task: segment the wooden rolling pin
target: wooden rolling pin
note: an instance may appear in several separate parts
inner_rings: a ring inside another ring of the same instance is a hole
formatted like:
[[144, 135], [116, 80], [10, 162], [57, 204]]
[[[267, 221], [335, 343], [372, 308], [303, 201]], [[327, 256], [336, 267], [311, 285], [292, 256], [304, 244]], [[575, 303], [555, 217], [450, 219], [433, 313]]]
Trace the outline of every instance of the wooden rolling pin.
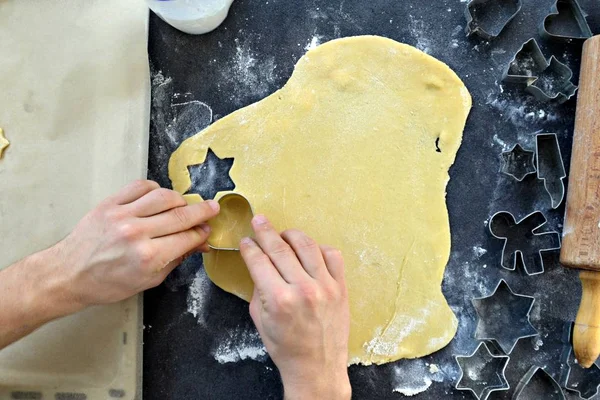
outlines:
[[580, 307], [576, 318], [573, 336], [573, 344], [575, 355], [580, 365], [588, 369], [600, 355], [600, 34], [586, 41], [583, 47], [580, 78], [569, 180], [569, 188], [567, 197], [565, 223], [563, 229], [563, 241], [560, 259], [564, 266], [579, 269], [583, 292]]

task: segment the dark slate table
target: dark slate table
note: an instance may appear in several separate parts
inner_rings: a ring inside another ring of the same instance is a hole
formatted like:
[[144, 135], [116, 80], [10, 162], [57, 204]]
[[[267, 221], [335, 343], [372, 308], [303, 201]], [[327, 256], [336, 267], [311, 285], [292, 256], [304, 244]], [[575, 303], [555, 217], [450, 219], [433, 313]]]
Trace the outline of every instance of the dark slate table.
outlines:
[[[574, 70], [573, 82], [577, 83], [581, 43], [552, 43], [539, 38], [538, 25], [551, 8], [552, 0], [524, 1], [523, 10], [492, 44], [464, 34], [466, 3], [461, 0], [375, 0], [368, 2], [357, 0], [235, 0], [227, 20], [214, 32], [201, 36], [190, 36], [177, 31], [152, 14], [150, 19], [149, 50], [152, 73], [152, 119], [150, 129], [149, 177], [170, 188], [167, 172], [168, 155], [184, 140], [217, 119], [262, 98], [284, 85], [297, 61], [311, 44], [347, 36], [371, 34], [384, 36], [416, 46], [448, 64], [463, 80], [473, 96], [473, 107], [464, 132], [464, 141], [450, 174], [447, 198], [452, 234], [452, 251], [442, 289], [459, 320], [459, 331], [451, 344], [439, 352], [419, 360], [404, 360], [380, 366], [349, 368], [355, 399], [396, 399], [411, 391], [418, 392], [432, 380], [430, 387], [413, 398], [472, 398], [471, 394], [453, 389], [459, 374], [453, 355], [471, 353], [479, 343], [473, 339], [477, 318], [470, 299], [491, 294], [500, 279], [505, 279], [514, 291], [536, 297], [530, 320], [540, 336], [519, 340], [506, 370], [510, 391], [493, 393], [490, 398], [510, 398], [518, 381], [532, 365], [542, 366], [558, 379], [564, 371], [565, 327], [576, 315], [580, 291], [577, 274], [558, 265], [558, 252], [545, 253], [545, 273], [527, 277], [520, 266], [516, 271], [504, 270], [499, 266], [502, 242], [490, 236], [486, 225], [491, 215], [504, 209], [520, 217], [541, 210], [549, 220], [547, 229], [561, 231], [564, 205], [553, 211], [543, 185], [533, 174], [520, 183], [498, 172], [501, 166], [499, 153], [518, 142], [532, 150], [535, 146], [534, 132], [557, 132], [567, 170], [569, 161], [575, 106], [575, 99], [561, 105], [538, 102], [522, 90], [501, 84], [502, 71], [524, 41], [535, 36], [547, 57], [554, 55]], [[281, 399], [282, 388], [277, 370], [267, 356], [247, 358], [260, 345], [245, 302], [212, 286], [205, 280], [199, 255], [179, 267], [162, 285], [144, 294], [144, 398], [151, 399]], [[581, 0], [593, 32], [600, 33], [600, 6], [595, 0]], [[218, 165], [212, 165], [219, 176], [192, 191], [213, 190], [228, 184]], [[582, 377], [582, 385], [594, 386], [600, 382], [595, 376]], [[221, 363], [229, 358], [243, 361]]]

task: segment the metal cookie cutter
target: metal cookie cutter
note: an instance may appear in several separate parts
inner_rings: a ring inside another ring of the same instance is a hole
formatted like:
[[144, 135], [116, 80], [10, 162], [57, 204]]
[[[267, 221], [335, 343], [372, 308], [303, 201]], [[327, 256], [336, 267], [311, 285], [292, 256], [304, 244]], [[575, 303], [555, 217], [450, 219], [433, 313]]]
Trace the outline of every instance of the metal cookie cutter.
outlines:
[[598, 387], [600, 384], [600, 369], [595, 362], [590, 368], [586, 369], [581, 367], [577, 362], [572, 353], [571, 347], [570, 345], [566, 363], [567, 367], [566, 373], [566, 377], [563, 382], [567, 391], [575, 392], [583, 399], [589, 399], [595, 396], [598, 392]]
[[479, 400], [486, 400], [492, 391], [509, 390], [509, 385], [505, 376], [505, 370], [510, 358], [507, 356], [497, 356], [492, 354], [485, 343], [482, 342], [472, 354], [468, 356], [454, 356], [459, 367], [460, 375], [455, 389], [469, 391]]
[[517, 143], [512, 149], [501, 153], [501, 157], [503, 164], [501, 168], [501, 172], [511, 177], [520, 182], [527, 176], [536, 172], [536, 166], [534, 162], [534, 152], [523, 149], [520, 144]]
[[466, 29], [467, 36], [476, 34], [486, 40], [490, 40], [498, 36], [506, 26], [518, 13], [521, 10], [522, 4], [521, 0], [471, 0], [468, 4], [465, 10], [465, 14], [467, 22]]
[[549, 15], [545, 18], [540, 26], [540, 33], [542, 37], [550, 40], [563, 41], [567, 41], [590, 38], [593, 34], [586, 20], [585, 14], [576, 0], [557, 0], [552, 7]]
[[536, 148], [537, 178], [544, 181], [544, 186], [551, 199], [553, 209], [558, 208], [563, 200], [565, 190], [563, 180], [566, 176], [566, 173], [556, 133], [544, 133], [536, 135]]
[[532, 94], [540, 101], [546, 101], [555, 100], [559, 103], [563, 103], [569, 99], [575, 94], [578, 87], [572, 84], [571, 79], [573, 74], [571, 69], [566, 65], [560, 62], [552, 55], [547, 67], [527, 89]]
[[555, 101], [559, 103], [563, 103], [569, 99], [575, 94], [577, 87], [571, 83], [572, 73], [571, 69], [567, 66], [559, 61], [553, 56], [548, 61], [541, 51], [536, 41], [532, 38], [525, 42], [515, 55], [513, 59], [509, 64], [503, 75], [503, 81], [505, 82], [518, 84], [524, 86], [525, 90], [541, 101]]
[[557, 381], [542, 368], [536, 366], [532, 366], [519, 382], [511, 399], [516, 400], [542, 399], [546, 400], [565, 400], [565, 396], [560, 386]]
[[531, 84], [536, 80], [538, 75], [548, 66], [547, 61], [535, 39], [531, 38], [520, 47], [504, 73], [502, 80], [509, 83], [521, 84], [527, 86]]
[[514, 293], [505, 281], [501, 280], [490, 296], [472, 299], [473, 305], [479, 317], [475, 335], [476, 339], [481, 340], [490, 340], [498, 344], [501, 350], [506, 354], [510, 354], [514, 348], [518, 340], [523, 338], [535, 336], [538, 334], [536, 329], [530, 324], [529, 315], [535, 301], [534, 297]]
[[239, 251], [239, 244], [242, 238], [252, 236], [253, 232], [251, 226], [251, 221], [254, 215], [253, 209], [250, 203], [246, 197], [238, 193], [226, 193], [217, 200], [221, 208], [219, 215], [210, 221], [211, 233], [207, 241], [210, 248], [217, 250], [234, 251]]
[[494, 237], [504, 240], [504, 244], [501, 259], [501, 266], [506, 269], [513, 271], [516, 269], [517, 259], [520, 254], [526, 275], [536, 275], [544, 272], [544, 266], [542, 252], [560, 249], [560, 237], [558, 233], [554, 231], [546, 232], [537, 232], [547, 221], [543, 214], [538, 211], [530, 214], [521, 220], [517, 222], [515, 218], [511, 213], [502, 211], [495, 214], [491, 217], [489, 225], [489, 230]]

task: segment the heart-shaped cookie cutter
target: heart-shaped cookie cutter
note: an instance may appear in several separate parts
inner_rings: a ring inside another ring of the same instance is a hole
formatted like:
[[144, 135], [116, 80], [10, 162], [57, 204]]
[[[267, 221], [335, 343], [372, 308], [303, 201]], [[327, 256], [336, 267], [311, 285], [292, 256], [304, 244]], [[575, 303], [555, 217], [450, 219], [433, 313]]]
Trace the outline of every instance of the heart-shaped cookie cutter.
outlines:
[[[217, 201], [221, 208], [219, 215], [210, 221], [211, 233], [207, 241], [208, 244], [211, 249], [222, 251], [239, 251], [239, 245], [240, 241], [243, 237], [252, 236], [251, 220], [254, 215], [254, 211], [250, 202], [245, 196], [239, 193], [230, 192], [222, 195]], [[235, 209], [240, 206], [242, 209]]]
[[[545, 17], [540, 26], [539, 30], [542, 37], [551, 40], [566, 42], [574, 40], [584, 40], [593, 36], [593, 34], [586, 20], [586, 15], [579, 4], [577, 0], [556, 0], [551, 9], [550, 14]], [[568, 30], [570, 24], [578, 27], [578, 34]], [[561, 15], [567, 15], [562, 21], [558, 19]]]

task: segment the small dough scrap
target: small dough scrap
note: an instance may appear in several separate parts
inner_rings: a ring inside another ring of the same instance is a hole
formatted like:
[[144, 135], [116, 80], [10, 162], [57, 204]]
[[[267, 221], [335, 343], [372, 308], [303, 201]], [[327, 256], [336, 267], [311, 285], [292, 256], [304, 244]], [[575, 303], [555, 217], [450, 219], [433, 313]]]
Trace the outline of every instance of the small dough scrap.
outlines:
[[[185, 194], [192, 187], [188, 167], [204, 162], [209, 148], [221, 157], [234, 157], [230, 175], [236, 186], [235, 191], [247, 197], [255, 212], [267, 215], [278, 229], [299, 228], [320, 243], [334, 246], [342, 250], [345, 260], [351, 312], [349, 363], [380, 364], [400, 359], [426, 356], [446, 346], [456, 333], [457, 321], [440, 288], [450, 251], [450, 231], [445, 195], [448, 173], [461, 143], [463, 129], [471, 104], [471, 98], [464, 84], [447, 65], [413, 47], [377, 36], [358, 36], [330, 41], [308, 52], [299, 60], [291, 77], [284, 87], [263, 100], [232, 113], [186, 141], [173, 153], [169, 163], [169, 172], [174, 190]], [[214, 251], [205, 255], [206, 273], [216, 285], [248, 301], [253, 294], [253, 283], [238, 251]]]
[[2, 158], [4, 150], [10, 145], [10, 142], [5, 138], [3, 129], [1, 127], [0, 130], [0, 159]]

